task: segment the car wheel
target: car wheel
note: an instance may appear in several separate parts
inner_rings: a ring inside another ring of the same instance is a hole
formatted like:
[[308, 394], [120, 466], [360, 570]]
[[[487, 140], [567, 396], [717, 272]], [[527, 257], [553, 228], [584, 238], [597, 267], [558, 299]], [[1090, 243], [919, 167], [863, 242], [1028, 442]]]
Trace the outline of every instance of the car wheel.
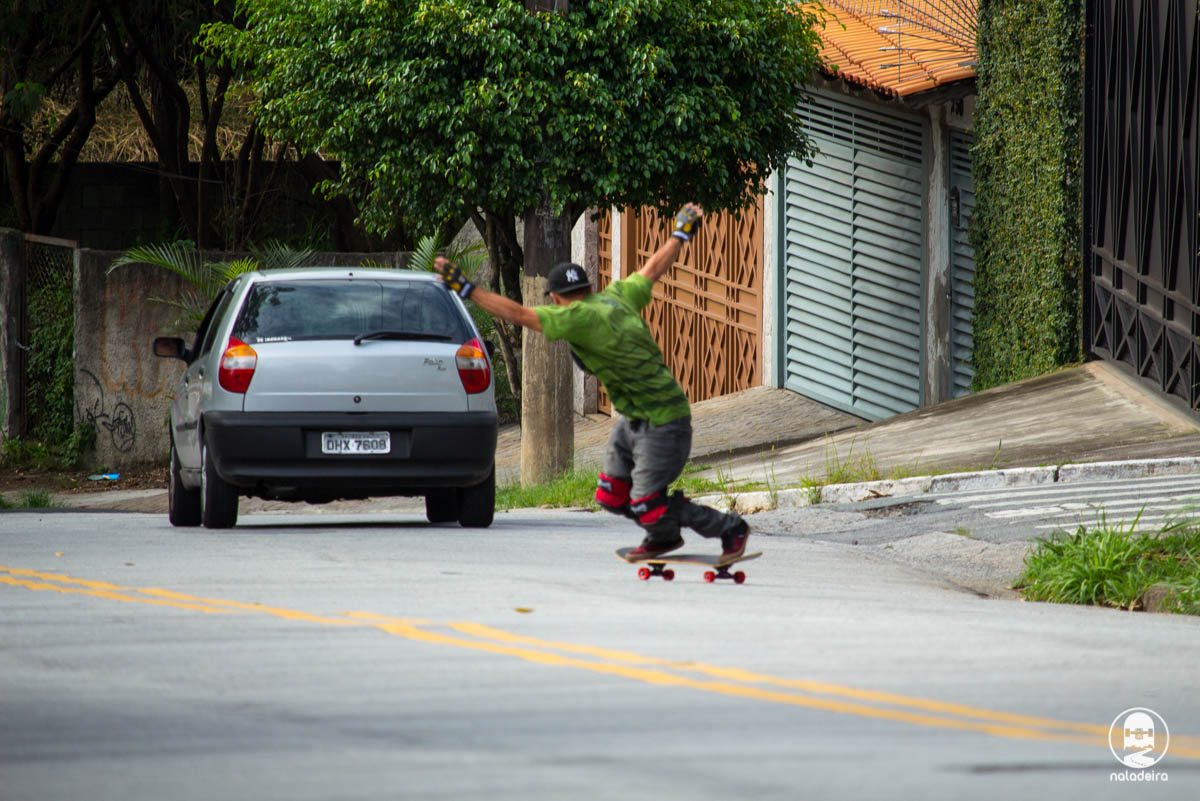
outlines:
[[238, 496], [234, 487], [223, 480], [218, 476], [210, 459], [207, 443], [201, 449], [202, 481], [200, 494], [202, 523], [207, 528], [231, 528], [236, 524], [238, 509]]
[[201, 522], [201, 494], [199, 490], [185, 487], [180, 478], [180, 461], [172, 438], [170, 450], [170, 465], [168, 479], [169, 522], [174, 526], [181, 527], [198, 526]]
[[495, 506], [495, 471], [494, 466], [486, 480], [478, 485], [458, 489], [458, 519], [461, 526], [468, 527], [477, 527], [486, 528], [493, 522]]
[[442, 523], [456, 521], [459, 515], [457, 494], [453, 489], [448, 491], [432, 492], [425, 496], [426, 518], [431, 523]]

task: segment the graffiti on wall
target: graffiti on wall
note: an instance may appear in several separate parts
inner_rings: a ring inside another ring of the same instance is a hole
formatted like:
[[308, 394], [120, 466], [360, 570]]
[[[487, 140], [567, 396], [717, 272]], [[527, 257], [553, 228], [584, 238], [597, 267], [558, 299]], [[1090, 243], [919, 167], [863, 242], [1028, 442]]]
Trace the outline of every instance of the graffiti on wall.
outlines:
[[118, 452], [125, 453], [131, 452], [136, 442], [136, 426], [133, 412], [129, 405], [123, 402], [117, 402], [110, 410], [106, 406], [103, 386], [95, 374], [87, 370], [81, 370], [84, 386], [76, 388], [76, 396], [82, 398], [91, 398], [90, 404], [86, 408], [81, 405], [77, 410], [79, 422], [95, 425], [98, 436], [103, 432], [109, 432], [113, 446]]

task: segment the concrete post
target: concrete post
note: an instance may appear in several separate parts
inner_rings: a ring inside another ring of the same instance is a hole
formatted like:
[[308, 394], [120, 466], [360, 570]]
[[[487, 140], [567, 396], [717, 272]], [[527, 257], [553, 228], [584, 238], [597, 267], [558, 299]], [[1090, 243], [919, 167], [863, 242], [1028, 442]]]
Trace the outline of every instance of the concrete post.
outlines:
[[950, 186], [951, 181], [949, 132], [946, 106], [932, 103], [929, 107], [930, 130], [925, 205], [925, 298], [924, 359], [922, 405], [932, 405], [952, 398], [951, 338], [952, 334], [951, 240], [949, 220]]
[[768, 191], [763, 200], [763, 263], [762, 286], [762, 336], [760, 353], [762, 382], [763, 386], [782, 388], [784, 381], [783, 371], [779, 369], [778, 353], [781, 335], [779, 331], [783, 323], [778, 311], [780, 304], [779, 272], [777, 262], [777, 245], [780, 234], [778, 227], [780, 209], [781, 173], [775, 173], [767, 181]]
[[23, 348], [26, 338], [24, 327], [27, 292], [27, 269], [24, 257], [24, 241], [21, 232], [10, 229], [0, 229], [0, 313], [4, 322], [0, 326], [0, 444], [9, 439], [22, 436], [25, 430], [25, 357]]
[[[521, 483], [527, 486], [546, 482], [570, 470], [573, 462], [574, 439], [573, 435], [574, 417], [573, 365], [566, 342], [550, 342], [539, 333], [525, 329], [522, 342], [522, 402]], [[525, 273], [522, 279], [522, 293], [525, 306], [541, 305], [549, 302], [546, 292], [548, 274], [554, 265], [571, 259], [570, 227], [564, 216], [555, 216], [545, 204], [526, 215], [524, 234]]]
[[[598, 223], [592, 217], [596, 210], [590, 209], [582, 215], [572, 234], [572, 260], [583, 267], [591, 282], [593, 289], [597, 288], [599, 264], [598, 243]], [[579, 415], [593, 414], [597, 412], [598, 383], [595, 377], [576, 367], [574, 371], [574, 410]]]

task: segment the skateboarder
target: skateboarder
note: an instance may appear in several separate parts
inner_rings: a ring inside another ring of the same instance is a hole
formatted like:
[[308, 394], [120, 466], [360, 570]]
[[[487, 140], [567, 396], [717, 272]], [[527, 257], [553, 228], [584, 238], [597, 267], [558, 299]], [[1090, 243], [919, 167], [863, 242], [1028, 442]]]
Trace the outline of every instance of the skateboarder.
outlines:
[[734, 559], [744, 554], [750, 526], [735, 512], [725, 514], [690, 501], [679, 490], [669, 494], [668, 489], [681, 473], [691, 452], [692, 430], [689, 401], [667, 367], [640, 311], [651, 302], [653, 284], [671, 268], [682, 248], [698, 230], [703, 214], [702, 208], [689, 203], [676, 214], [673, 233], [637, 273], [608, 285], [602, 292], [593, 292], [589, 278], [578, 264], [558, 264], [548, 275], [548, 292], [553, 304], [528, 307], [470, 283], [458, 267], [440, 256], [434, 266], [448, 287], [494, 316], [540, 332], [550, 340], [566, 340], [578, 364], [601, 380], [619, 416], [613, 425], [595, 497], [603, 509], [632, 518], [646, 531], [643, 542], [624, 558], [641, 562], [682, 547], [681, 526], [692, 528], [704, 537], [722, 539], [722, 558]]

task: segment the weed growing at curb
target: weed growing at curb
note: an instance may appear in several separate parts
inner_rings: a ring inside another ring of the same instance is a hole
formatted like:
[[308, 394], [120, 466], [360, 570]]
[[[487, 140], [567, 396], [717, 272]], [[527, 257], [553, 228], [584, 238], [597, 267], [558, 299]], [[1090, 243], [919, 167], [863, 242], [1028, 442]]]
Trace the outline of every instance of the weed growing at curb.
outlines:
[[1142, 608], [1145, 595], [1151, 587], [1162, 587], [1166, 598], [1159, 606], [1160, 611], [1200, 615], [1200, 520], [1189, 518], [1170, 521], [1155, 532], [1135, 534], [1140, 516], [1126, 525], [1111, 525], [1102, 514], [1095, 527], [1080, 525], [1073, 535], [1061, 530], [1040, 541], [1025, 559], [1025, 570], [1014, 586], [1026, 600], [1106, 606], [1133, 610]]
[[19, 501], [15, 502], [9, 500], [3, 496], [0, 496], [0, 510], [26, 509], [41, 508], [49, 508], [53, 506], [52, 498], [50, 494], [44, 491], [36, 490], [29, 490], [24, 493]]
[[770, 451], [771, 456], [769, 459], [766, 452], [762, 453], [761, 457], [764, 475], [767, 487], [767, 491], [770, 501], [770, 505], [772, 509], [778, 508], [779, 493], [779, 489], [774, 460], [775, 445], [772, 445]]

